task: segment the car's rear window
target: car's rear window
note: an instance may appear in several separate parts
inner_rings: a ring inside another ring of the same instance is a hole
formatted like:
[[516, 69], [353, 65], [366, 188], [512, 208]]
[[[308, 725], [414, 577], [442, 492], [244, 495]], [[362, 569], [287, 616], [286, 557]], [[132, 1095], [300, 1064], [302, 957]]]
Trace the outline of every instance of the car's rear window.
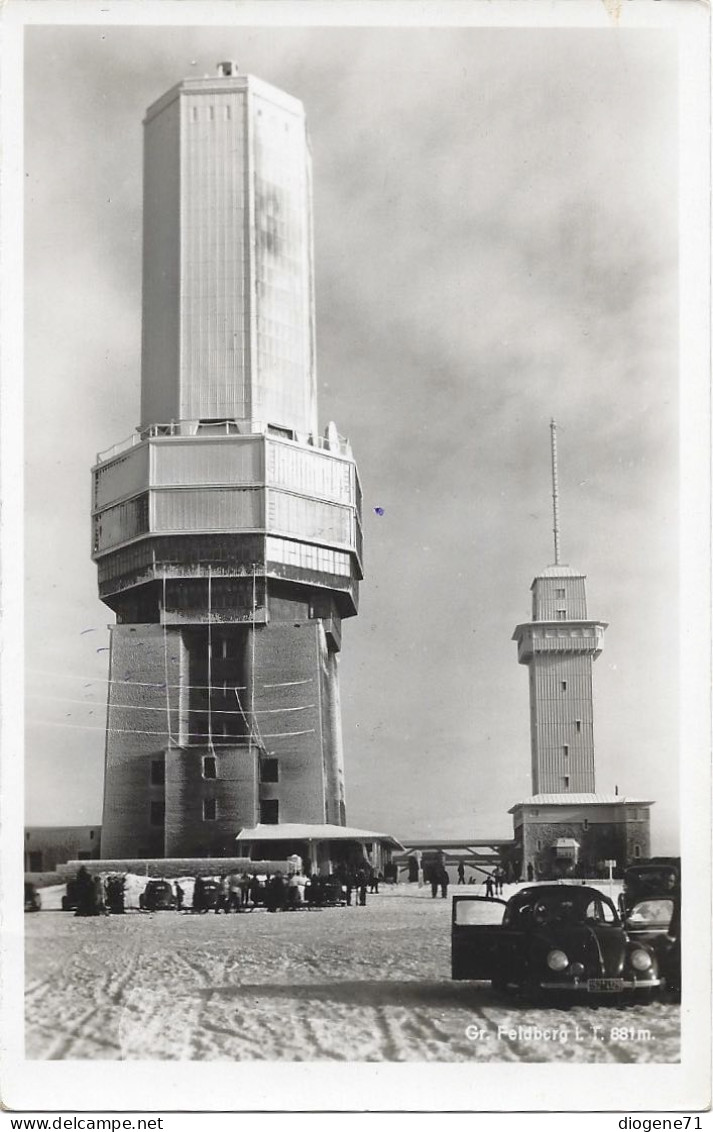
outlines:
[[459, 900], [455, 906], [455, 924], [460, 925], [500, 925], [503, 919], [504, 905], [498, 902]]

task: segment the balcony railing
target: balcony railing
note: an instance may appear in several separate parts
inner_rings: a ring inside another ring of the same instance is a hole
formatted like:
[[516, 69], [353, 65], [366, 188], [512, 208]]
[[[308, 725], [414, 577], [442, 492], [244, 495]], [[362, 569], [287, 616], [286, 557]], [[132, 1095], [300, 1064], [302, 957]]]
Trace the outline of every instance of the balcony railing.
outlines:
[[349, 439], [335, 433], [329, 437], [309, 435], [309, 436], [290, 434], [288, 430], [280, 429], [273, 429], [268, 425], [260, 427], [253, 421], [251, 429], [232, 420], [209, 422], [203, 422], [193, 420], [154, 424], [144, 429], [138, 429], [130, 436], [107, 449], [97, 453], [96, 464], [104, 463], [149, 439], [177, 437], [222, 437], [267, 435], [273, 438], [297, 445], [335, 453], [344, 457], [353, 458]]

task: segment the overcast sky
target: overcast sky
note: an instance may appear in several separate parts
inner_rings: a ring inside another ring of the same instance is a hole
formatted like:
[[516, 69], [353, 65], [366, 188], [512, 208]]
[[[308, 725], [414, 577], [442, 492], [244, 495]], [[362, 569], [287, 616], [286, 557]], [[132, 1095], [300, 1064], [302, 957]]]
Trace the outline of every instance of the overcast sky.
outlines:
[[211, 73], [226, 58], [303, 100], [314, 158], [318, 370], [321, 425], [332, 418], [352, 442], [365, 493], [365, 572], [359, 617], [344, 624], [341, 669], [348, 823], [407, 836], [509, 836], [508, 807], [531, 792], [527, 671], [517, 664], [513, 628], [529, 617], [531, 578], [553, 560], [548, 421], [559, 420], [562, 559], [588, 574], [589, 614], [610, 623], [594, 674], [597, 789], [653, 800], [654, 851], [677, 850], [677, 642], [670, 632], [678, 598], [677, 226], [676, 43], [660, 31], [428, 29], [244, 29], [49, 27], [26, 32], [26, 382], [27, 820], [32, 823], [100, 822], [109, 611], [99, 603], [90, 551], [90, 468], [97, 452], [129, 435], [139, 420], [141, 263], [142, 117], [147, 106], [181, 78]]

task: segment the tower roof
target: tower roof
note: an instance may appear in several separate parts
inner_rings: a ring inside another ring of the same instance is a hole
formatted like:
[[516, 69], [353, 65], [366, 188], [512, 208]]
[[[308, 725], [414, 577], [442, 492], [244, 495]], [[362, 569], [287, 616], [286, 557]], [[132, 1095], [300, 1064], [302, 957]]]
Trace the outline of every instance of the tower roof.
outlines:
[[555, 564], [547, 567], [536, 574], [534, 581], [543, 578], [551, 578], [568, 577], [585, 578], [586, 574], [570, 566], [562, 564]]
[[545, 793], [534, 795], [515, 803], [508, 812], [512, 813], [521, 806], [559, 806], [620, 805], [630, 805], [647, 806], [655, 804], [652, 800], [634, 798], [616, 794], [578, 793]]

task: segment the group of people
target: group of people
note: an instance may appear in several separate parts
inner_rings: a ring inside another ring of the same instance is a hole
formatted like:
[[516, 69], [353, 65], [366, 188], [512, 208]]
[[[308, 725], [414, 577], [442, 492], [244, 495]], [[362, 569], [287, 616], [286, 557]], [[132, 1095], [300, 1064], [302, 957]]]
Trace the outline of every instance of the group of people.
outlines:
[[491, 874], [488, 874], [484, 882], [486, 898], [502, 895], [504, 882], [504, 874], [498, 870]]
[[75, 916], [96, 916], [120, 913], [124, 912], [124, 894], [125, 884], [123, 876], [110, 876], [103, 881], [100, 876], [92, 876], [85, 866], [80, 866], [74, 885], [74, 900], [76, 904]]
[[[196, 877], [193, 891], [192, 912], [203, 913], [212, 909], [215, 913], [229, 913], [238, 912], [258, 903], [262, 889], [259, 879], [255, 873], [251, 876], [246, 872], [240, 874], [234, 873], [221, 876], [217, 890], [201, 876]], [[180, 885], [176, 882], [176, 903], [179, 910], [183, 908], [184, 894]]]
[[430, 868], [428, 878], [430, 882], [432, 898], [436, 898], [440, 888], [441, 897], [445, 899], [448, 895], [449, 875], [444, 863], [439, 865], [435, 865]]
[[[261, 905], [271, 912], [308, 907], [321, 907], [340, 904], [366, 906], [367, 892], [377, 893], [384, 876], [366, 863], [357, 866], [339, 865], [334, 873], [326, 876], [301, 870], [277, 871], [262, 878], [255, 873], [231, 873], [215, 879], [196, 876], [189, 911], [200, 914], [212, 911], [227, 914], [251, 910]], [[113, 875], [104, 880], [99, 876], [91, 876], [86, 867], [81, 865], [72, 886], [72, 907], [76, 906], [76, 916], [93, 916], [125, 911], [125, 877]], [[158, 908], [175, 908], [181, 912], [186, 906], [186, 894], [180, 881], [151, 881], [166, 891], [157, 895], [148, 889], [141, 899], [141, 907], [153, 912]], [[447, 891], [447, 873], [445, 880], [444, 897]]]
[[[229, 913], [250, 910], [258, 906], [264, 906], [268, 912], [298, 909], [302, 907], [321, 907], [343, 903], [351, 906], [353, 893], [357, 892], [359, 905], [365, 906], [368, 885], [372, 885], [372, 891], [378, 891], [379, 876], [370, 877], [366, 870], [339, 869], [337, 873], [327, 876], [295, 870], [290, 872], [269, 874], [262, 881], [254, 872], [251, 876], [246, 873], [226, 875], [220, 878], [216, 892], [214, 883], [198, 877], [195, 883], [191, 911], [199, 913], [210, 911]], [[182, 908], [183, 894], [176, 885], [177, 908]]]
[[358, 867], [354, 867], [348, 864], [344, 864], [337, 869], [337, 876], [346, 893], [346, 906], [352, 906], [352, 897], [355, 896], [355, 905], [366, 906], [367, 896], [367, 891], [378, 894], [380, 883], [384, 877], [372, 867], [365, 864]]

